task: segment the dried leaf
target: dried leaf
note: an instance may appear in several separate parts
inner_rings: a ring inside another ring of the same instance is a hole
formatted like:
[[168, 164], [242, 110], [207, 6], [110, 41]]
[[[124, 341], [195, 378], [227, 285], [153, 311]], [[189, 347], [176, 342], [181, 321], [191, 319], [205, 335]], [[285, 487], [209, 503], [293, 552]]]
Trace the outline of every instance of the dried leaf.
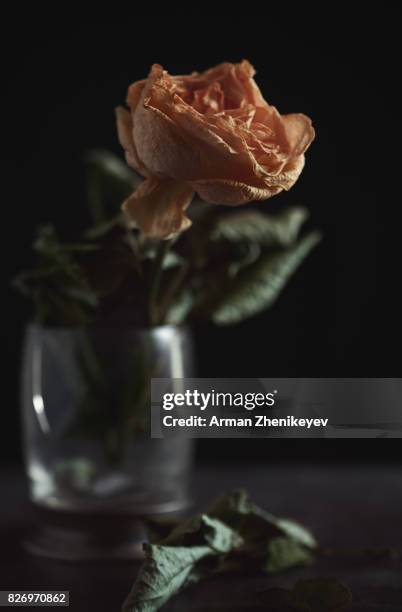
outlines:
[[271, 540], [268, 545], [268, 559], [265, 568], [268, 573], [277, 573], [292, 567], [299, 565], [304, 565], [312, 562], [313, 558], [312, 554], [303, 545], [289, 537], [279, 537]]
[[211, 236], [213, 240], [218, 240], [225, 239], [231, 242], [243, 242], [256, 243], [262, 246], [266, 247], [289, 246], [296, 240], [300, 229], [303, 223], [308, 217], [308, 212], [305, 208], [299, 207], [292, 207], [277, 215], [268, 215], [256, 210], [243, 210], [222, 216], [217, 222], [213, 229]]
[[175, 529], [161, 545], [149, 544], [144, 544], [145, 560], [139, 575], [123, 607], [123, 612], [152, 612], [161, 608], [170, 598], [189, 582], [194, 582], [202, 578], [202, 573], [195, 570], [196, 565], [204, 558], [227, 553], [241, 544], [241, 540], [237, 534], [227, 526], [216, 519], [204, 515], [186, 522]]
[[[171, 597], [188, 584], [195, 582], [209, 575], [231, 570], [254, 567], [263, 571], [277, 571], [280, 559], [283, 568], [304, 563], [312, 557], [305, 543], [315, 546], [315, 540], [308, 530], [304, 531], [302, 527], [288, 520], [282, 521], [261, 509], [251, 502], [244, 491], [236, 491], [220, 498], [210, 506], [206, 514], [185, 521], [176, 526], [168, 536], [158, 544], [146, 544], [145, 549], [146, 558], [131, 592], [128, 597], [123, 608], [124, 612], [154, 612], [167, 602]], [[281, 538], [281, 554], [278, 553], [278, 542]]]
[[308, 235], [292, 246], [275, 252], [262, 255], [257, 262], [241, 270], [237, 276], [221, 286], [218, 295], [210, 297], [201, 308], [204, 316], [209, 316], [216, 324], [225, 325], [237, 323], [266, 309], [274, 303], [291, 276], [320, 239], [320, 235], [315, 232]]

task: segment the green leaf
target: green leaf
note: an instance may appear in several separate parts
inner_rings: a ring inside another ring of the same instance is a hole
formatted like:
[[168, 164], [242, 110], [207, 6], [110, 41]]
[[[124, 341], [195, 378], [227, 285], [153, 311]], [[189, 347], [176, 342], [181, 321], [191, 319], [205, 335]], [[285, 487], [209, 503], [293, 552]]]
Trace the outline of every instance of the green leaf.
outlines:
[[161, 545], [144, 544], [145, 560], [138, 577], [123, 607], [123, 612], [152, 612], [158, 610], [175, 594], [189, 582], [194, 582], [202, 578], [202, 572], [195, 572], [194, 568], [200, 561], [207, 557], [227, 553], [241, 544], [241, 540], [238, 535], [220, 521], [204, 515], [185, 522], [174, 530]]
[[53, 270], [48, 268], [46, 269], [38, 268], [30, 271], [22, 272], [16, 275], [12, 280], [12, 285], [16, 290], [20, 291], [23, 295], [27, 297], [31, 295], [32, 291], [32, 285], [36, 283], [40, 283], [49, 279], [53, 274]]
[[71, 325], [85, 325], [88, 321], [98, 303], [96, 292], [92, 288], [80, 263], [79, 256], [84, 256], [98, 249], [98, 245], [85, 243], [64, 243], [60, 241], [56, 231], [52, 225], [46, 225], [38, 228], [33, 245], [37, 255], [34, 268], [17, 276], [14, 282], [14, 286], [33, 299], [35, 311], [35, 319], [42, 324]]
[[243, 540], [232, 528], [227, 526], [224, 522], [217, 519], [206, 514], [201, 515], [187, 520], [175, 527], [163, 542], [166, 545], [191, 545], [194, 541], [194, 534], [197, 538], [201, 537], [216, 553], [225, 553], [229, 552], [234, 548], [238, 548], [243, 544]]
[[277, 573], [295, 566], [308, 564], [313, 560], [313, 556], [305, 547], [295, 540], [289, 537], [279, 537], [271, 540], [268, 545], [268, 558], [264, 569], [269, 573]]
[[308, 212], [305, 208], [299, 207], [292, 207], [277, 215], [268, 215], [256, 210], [244, 210], [220, 217], [213, 229], [211, 238], [217, 240], [225, 239], [231, 242], [244, 242], [255, 243], [265, 247], [288, 246], [292, 244], [297, 238], [301, 226], [308, 216]]
[[181, 589], [188, 579], [194, 564], [212, 553], [209, 546], [179, 547], [173, 547], [144, 544], [145, 559], [144, 564], [130, 594], [123, 605], [123, 612], [153, 612], [160, 609], [169, 599]]
[[[271, 551], [267, 543], [278, 539], [290, 541], [301, 549], [312, 550], [317, 547], [317, 543], [312, 533], [306, 528], [293, 520], [278, 518], [251, 502], [247, 494], [243, 489], [224, 496], [216, 501], [208, 510], [209, 515], [217, 517], [237, 530], [244, 541], [243, 548], [255, 557], [261, 558], [265, 571], [270, 560]], [[295, 565], [299, 564], [302, 559], [295, 559]], [[308, 561], [310, 555], [304, 559]]]
[[[166, 253], [163, 259], [162, 264], [162, 270], [166, 270], [181, 266], [182, 266], [185, 261], [183, 257], [176, 252], [171, 250]], [[145, 253], [144, 259], [154, 262], [156, 258], [156, 249], [152, 248]]]
[[90, 289], [86, 289], [78, 287], [64, 287], [63, 293], [67, 296], [87, 306], [94, 308], [98, 305], [98, 299], [96, 295]]
[[287, 519], [277, 519], [276, 522], [277, 526], [287, 535], [291, 537], [296, 541], [305, 546], [310, 548], [314, 548], [317, 544], [317, 543], [313, 535], [309, 529], [293, 520]]
[[280, 294], [288, 280], [307, 255], [320, 240], [320, 236], [316, 231], [308, 235], [295, 244], [285, 249], [262, 255], [257, 262], [241, 270], [238, 275], [221, 286], [217, 296], [211, 296], [201, 308], [203, 314], [210, 317], [217, 324], [224, 325], [237, 323], [266, 309], [271, 306]]
[[125, 603], [124, 612], [153, 612], [160, 609], [171, 597], [187, 585], [219, 572], [254, 568], [265, 571], [272, 572], [310, 561], [312, 557], [309, 547], [305, 547], [305, 542], [316, 545], [313, 536], [307, 537], [301, 526], [296, 529], [291, 521], [282, 521], [261, 509], [250, 501], [245, 491], [235, 491], [216, 500], [204, 514], [178, 524], [165, 539], [157, 544], [145, 545], [145, 560], [137, 579]]
[[346, 586], [336, 579], [323, 577], [314, 579], [302, 580], [298, 581], [292, 591], [291, 599], [295, 603], [304, 607], [312, 612], [328, 612], [341, 609], [348, 605], [352, 602], [352, 596], [350, 591]]
[[240, 257], [233, 257], [233, 261], [229, 264], [228, 268], [228, 272], [230, 277], [234, 277], [243, 269], [249, 266], [253, 263], [257, 261], [261, 255], [261, 248], [259, 244], [253, 243], [248, 243], [243, 245], [243, 251]]
[[88, 201], [92, 217], [96, 224], [102, 223], [115, 216], [120, 210], [121, 205], [126, 198], [137, 188], [142, 179], [132, 170], [118, 157], [109, 151], [103, 150], [93, 150], [88, 152], [85, 158], [87, 169], [87, 185]]
[[59, 240], [55, 228], [50, 224], [49, 224], [38, 227], [36, 233], [36, 237], [33, 243], [33, 249], [39, 253], [46, 255], [53, 255], [54, 253], [59, 251]]
[[184, 322], [187, 317], [191, 311], [193, 307], [195, 299], [193, 291], [189, 287], [184, 287], [175, 297], [175, 298], [171, 305], [170, 305], [165, 317], [166, 324], [175, 325], [179, 325]]

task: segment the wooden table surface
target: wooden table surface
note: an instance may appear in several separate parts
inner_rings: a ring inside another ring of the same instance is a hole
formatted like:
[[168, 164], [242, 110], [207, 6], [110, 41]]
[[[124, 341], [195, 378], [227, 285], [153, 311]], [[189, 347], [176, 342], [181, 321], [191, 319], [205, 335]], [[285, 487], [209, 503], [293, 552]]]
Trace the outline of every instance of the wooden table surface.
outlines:
[[[386, 465], [346, 466], [324, 466], [318, 462], [314, 465], [272, 465], [250, 464], [242, 467], [222, 464], [198, 469], [194, 474], [193, 487], [196, 508], [200, 507], [221, 492], [240, 487], [246, 487], [255, 501], [270, 511], [279, 515], [292, 517], [310, 526], [323, 547], [356, 548], [392, 548], [402, 551], [402, 467]], [[22, 472], [16, 468], [0, 471], [1, 485], [0, 516], [0, 589], [29, 590], [70, 590], [70, 609], [79, 612], [118, 612], [135, 577], [138, 565], [134, 563], [87, 563], [75, 564], [37, 558], [26, 553], [21, 543], [32, 519]], [[189, 588], [170, 602], [163, 610], [178, 612], [224, 610], [237, 612], [258, 609], [254, 601], [255, 594], [272, 586], [291, 587], [299, 577], [333, 576], [343, 581], [352, 590], [354, 601], [351, 610], [384, 612], [402, 610], [402, 561], [386, 557], [379, 558], [323, 560], [310, 567], [290, 571], [277, 577], [255, 576], [233, 576], [217, 577]]]

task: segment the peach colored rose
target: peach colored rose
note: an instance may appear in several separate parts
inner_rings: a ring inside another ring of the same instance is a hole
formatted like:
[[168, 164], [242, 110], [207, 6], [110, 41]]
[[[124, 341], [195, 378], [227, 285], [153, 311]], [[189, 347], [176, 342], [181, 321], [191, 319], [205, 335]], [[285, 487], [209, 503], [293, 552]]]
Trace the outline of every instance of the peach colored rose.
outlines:
[[195, 192], [208, 203], [235, 205], [268, 198], [293, 186], [304, 167], [304, 153], [314, 138], [314, 130], [308, 117], [302, 114], [282, 115], [265, 101], [253, 78], [255, 70], [247, 60], [238, 64], [224, 63], [204, 72], [183, 76], [170, 76], [160, 65], [153, 65], [148, 78], [134, 83], [129, 87], [127, 101], [129, 111], [121, 107], [116, 109], [119, 140], [125, 151], [127, 163], [145, 177], [145, 182], [122, 204], [126, 218], [151, 238], [167, 238], [188, 227], [190, 222], [185, 213]]

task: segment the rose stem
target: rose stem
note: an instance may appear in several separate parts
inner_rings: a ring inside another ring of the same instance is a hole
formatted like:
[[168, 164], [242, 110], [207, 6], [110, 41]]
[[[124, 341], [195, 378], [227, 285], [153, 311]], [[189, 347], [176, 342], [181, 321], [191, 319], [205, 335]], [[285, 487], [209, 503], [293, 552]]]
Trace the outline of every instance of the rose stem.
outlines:
[[156, 304], [162, 273], [164, 259], [171, 245], [171, 240], [165, 240], [160, 242], [158, 246], [153, 268], [151, 274], [151, 278], [149, 300], [149, 307], [150, 325], [155, 327], [158, 323], [158, 309]]
[[182, 267], [178, 271], [171, 283], [168, 287], [161, 301], [161, 306], [159, 310], [160, 314], [160, 322], [163, 321], [173, 301], [178, 294], [180, 290], [183, 286], [183, 284], [187, 277], [190, 267], [188, 263], [184, 263]]

